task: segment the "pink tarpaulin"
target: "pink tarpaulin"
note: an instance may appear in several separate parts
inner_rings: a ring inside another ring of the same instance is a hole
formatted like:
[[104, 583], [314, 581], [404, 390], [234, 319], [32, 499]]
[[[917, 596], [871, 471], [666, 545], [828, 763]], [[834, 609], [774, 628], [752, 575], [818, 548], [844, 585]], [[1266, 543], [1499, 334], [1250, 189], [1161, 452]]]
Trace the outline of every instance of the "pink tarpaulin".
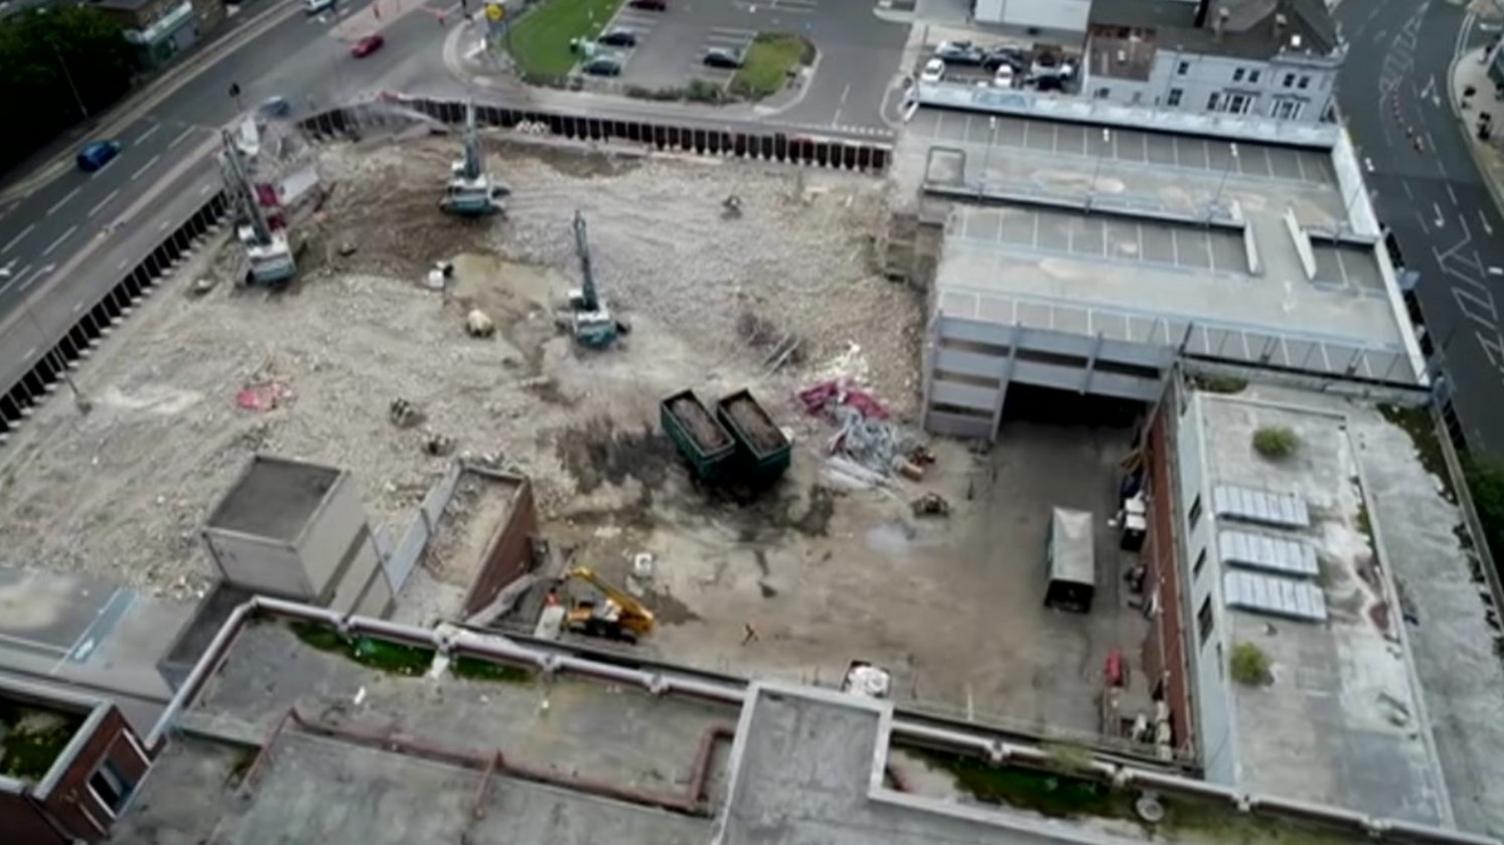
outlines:
[[872, 395], [858, 388], [852, 387], [841, 380], [829, 380], [817, 384], [802, 391], [797, 395], [807, 412], [813, 415], [820, 415], [833, 405], [846, 405], [855, 409], [868, 419], [886, 419], [889, 415], [888, 410]]

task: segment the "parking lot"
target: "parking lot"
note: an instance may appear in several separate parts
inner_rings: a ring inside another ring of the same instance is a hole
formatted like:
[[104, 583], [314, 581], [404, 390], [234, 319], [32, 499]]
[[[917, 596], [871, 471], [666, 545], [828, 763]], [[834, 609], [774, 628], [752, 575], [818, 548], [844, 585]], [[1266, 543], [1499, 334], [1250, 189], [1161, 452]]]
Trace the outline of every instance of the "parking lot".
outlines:
[[1336, 178], [1325, 155], [1312, 151], [1254, 143], [1232, 144], [1224, 141], [1121, 129], [1105, 129], [1074, 124], [1000, 116], [992, 119], [984, 115], [934, 109], [921, 111], [910, 125], [909, 132], [938, 143], [973, 143], [1026, 149], [1047, 153], [1085, 156], [1135, 164], [1149, 164], [1197, 170], [1335, 186]]
[[697, 78], [723, 86], [729, 83], [736, 71], [706, 66], [703, 60], [708, 50], [717, 49], [745, 52], [760, 31], [799, 31], [792, 19], [796, 14], [812, 14], [820, 0], [781, 0], [776, 6], [746, 3], [712, 4], [671, 4], [665, 12], [638, 9], [624, 3], [605, 29], [624, 28], [633, 31], [639, 38], [635, 48], [616, 51], [623, 61], [620, 82], [627, 86], [653, 89], [678, 88]]
[[1243, 238], [1237, 232], [1198, 226], [1178, 225], [1150, 220], [1137, 220], [1024, 207], [974, 207], [956, 213], [956, 233], [964, 238], [1084, 257], [1105, 257], [1120, 261], [1132, 261], [1186, 269], [1245, 273], [1249, 272]]

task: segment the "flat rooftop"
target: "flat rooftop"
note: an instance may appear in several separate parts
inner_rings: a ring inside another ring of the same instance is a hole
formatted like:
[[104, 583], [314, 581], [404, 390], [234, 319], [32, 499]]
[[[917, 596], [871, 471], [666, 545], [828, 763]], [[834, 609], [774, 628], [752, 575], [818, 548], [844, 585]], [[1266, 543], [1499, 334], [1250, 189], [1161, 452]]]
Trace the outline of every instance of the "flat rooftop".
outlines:
[[340, 469], [264, 455], [255, 455], [240, 478], [220, 502], [208, 521], [208, 528], [234, 531], [289, 542], [295, 541], [339, 478]]
[[[1204, 464], [1203, 491], [1230, 485], [1298, 499], [1309, 513], [1309, 526], [1272, 526], [1250, 520], [1243, 505], [1227, 510], [1213, 498], [1206, 503], [1215, 536], [1205, 564], [1214, 580], [1215, 628], [1230, 660], [1240, 647], [1252, 646], [1267, 657], [1272, 672], [1268, 684], [1243, 684], [1225, 672], [1216, 694], [1202, 696], [1200, 710], [1229, 706], [1239, 787], [1430, 824], [1450, 823], [1446, 793], [1388, 563], [1375, 552], [1376, 535], [1383, 533], [1379, 508], [1373, 505], [1345, 415], [1200, 391], [1194, 395]], [[1230, 539], [1251, 536], [1295, 543], [1293, 547], [1314, 552], [1315, 574], [1300, 575], [1302, 554], [1272, 555], [1230, 551]], [[1303, 609], [1279, 599], [1277, 592], [1243, 590], [1248, 578], [1283, 588], [1287, 598], [1302, 589], [1318, 591], [1324, 618], [1297, 618]], [[1251, 446], [1256, 432], [1278, 427], [1293, 433], [1298, 445], [1288, 457], [1270, 460]], [[1261, 567], [1249, 566], [1251, 556], [1263, 560]]]
[[1400, 382], [1415, 382], [1394, 287], [1386, 281], [1373, 243], [1350, 235], [1352, 228], [1330, 153], [1318, 150], [926, 107], [918, 109], [900, 145], [895, 170], [900, 184], [928, 191], [922, 214], [944, 219], [945, 235], [936, 276], [938, 308], [947, 316], [1173, 346], [1185, 342], [1188, 354]]
[[[631, 842], [705, 842], [710, 819], [665, 811], [648, 801], [615, 800], [485, 768], [488, 757], [498, 752], [507, 766], [561, 778], [578, 778], [628, 794], [675, 799], [686, 791], [695, 773], [697, 756], [711, 731], [729, 739], [736, 709], [563, 677], [545, 679], [518, 668], [452, 664], [449, 673], [425, 677], [432, 654], [386, 642], [341, 643], [331, 630], [259, 619], [242, 628], [222, 667], [180, 718], [165, 760], [144, 782], [132, 810], [117, 828], [112, 841], [128, 843], [218, 842], [245, 845], [316, 835], [323, 842], [371, 845], [458, 841], [466, 831], [476, 842], [602, 842], [609, 830]], [[706, 802], [718, 803], [726, 789], [717, 756], [705, 775]], [[252, 768], [259, 745], [270, 749]]]

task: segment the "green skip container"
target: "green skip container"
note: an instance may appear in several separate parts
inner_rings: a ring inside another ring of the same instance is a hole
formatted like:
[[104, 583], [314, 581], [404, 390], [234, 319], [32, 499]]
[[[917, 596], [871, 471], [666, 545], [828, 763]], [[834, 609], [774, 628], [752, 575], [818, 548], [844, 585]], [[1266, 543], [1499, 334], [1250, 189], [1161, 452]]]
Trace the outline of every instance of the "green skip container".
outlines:
[[704, 481], [717, 481], [727, 478], [732, 472], [737, 456], [737, 442], [700, 401], [691, 390], [686, 389], [660, 401], [661, 424], [680, 452], [690, 463], [697, 477]]
[[722, 398], [716, 405], [716, 418], [735, 440], [742, 455], [743, 472], [749, 474], [748, 481], [769, 482], [778, 478], [790, 467], [792, 446], [781, 430], [746, 388]]

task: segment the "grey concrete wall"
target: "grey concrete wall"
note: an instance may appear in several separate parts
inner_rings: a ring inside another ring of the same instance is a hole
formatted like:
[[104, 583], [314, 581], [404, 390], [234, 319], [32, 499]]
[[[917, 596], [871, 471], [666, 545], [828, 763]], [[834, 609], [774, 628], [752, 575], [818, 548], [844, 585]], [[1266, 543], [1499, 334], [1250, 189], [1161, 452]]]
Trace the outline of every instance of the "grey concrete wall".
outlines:
[[[1208, 476], [1202, 444], [1202, 422], [1197, 396], [1193, 393], [1186, 396], [1186, 408], [1179, 419], [1176, 446], [1179, 480], [1179, 511], [1184, 547], [1179, 550], [1183, 577], [1183, 591], [1189, 602], [1181, 611], [1185, 624], [1191, 695], [1196, 716], [1197, 738], [1207, 781], [1228, 785], [1236, 784], [1236, 757], [1232, 740], [1231, 703], [1220, 656], [1222, 639], [1227, 623], [1219, 596], [1213, 512], [1211, 491], [1214, 480]], [[1213, 608], [1214, 628], [1204, 643], [1200, 642], [1197, 613], [1209, 597]], [[1188, 527], [1188, 515], [1199, 496], [1201, 515], [1194, 527]], [[1208, 560], [1199, 575], [1192, 575], [1194, 564], [1204, 548]]]
[[367, 521], [355, 482], [348, 473], [342, 473], [326, 495], [321, 508], [314, 516], [298, 543], [298, 553], [315, 596], [323, 596], [330, 586], [337, 569], [354, 539], [363, 532], [368, 532]]
[[[927, 392], [925, 426], [931, 432], [967, 437], [989, 437], [994, 435], [1009, 383], [1017, 383], [1153, 403], [1163, 390], [1158, 372], [1173, 360], [1173, 350], [1160, 346], [1107, 340], [1090, 336], [943, 317], [936, 320], [932, 345], [925, 358]], [[1153, 377], [1102, 369], [1103, 364], [1154, 368]], [[1077, 361], [1040, 360], [1040, 356], [1073, 356]], [[937, 405], [954, 406], [964, 414], [935, 409]], [[1016, 343], [1019, 352], [1010, 360], [1008, 349]]]
[[226, 580], [232, 584], [255, 592], [312, 601], [316, 596], [293, 547], [240, 533], [210, 528], [205, 530], [204, 535], [213, 557]]

